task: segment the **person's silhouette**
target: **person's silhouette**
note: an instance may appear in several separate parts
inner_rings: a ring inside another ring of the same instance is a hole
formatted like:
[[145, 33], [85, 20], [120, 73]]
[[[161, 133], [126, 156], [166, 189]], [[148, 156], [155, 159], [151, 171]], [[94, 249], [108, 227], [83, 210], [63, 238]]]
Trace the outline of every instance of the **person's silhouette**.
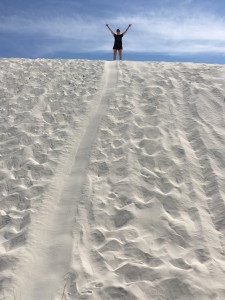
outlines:
[[106, 24], [107, 27], [110, 31], [114, 37], [115, 41], [114, 40], [113, 53], [114, 51], [113, 59], [116, 60], [117, 54], [118, 51], [119, 53], [119, 57], [121, 61], [122, 59], [122, 49], [123, 51], [122, 43], [122, 39], [123, 37], [131, 26], [131, 24], [129, 24], [129, 25], [125, 31], [121, 34], [120, 33], [120, 29], [117, 29], [116, 31], [116, 35], [109, 26], [110, 25]]

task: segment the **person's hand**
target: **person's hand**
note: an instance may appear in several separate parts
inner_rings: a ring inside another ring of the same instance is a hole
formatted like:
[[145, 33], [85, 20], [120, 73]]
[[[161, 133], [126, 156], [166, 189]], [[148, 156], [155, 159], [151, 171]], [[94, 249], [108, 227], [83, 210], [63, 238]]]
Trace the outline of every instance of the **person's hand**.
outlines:
[[129, 24], [129, 27], [133, 26], [131, 25], [133, 24]]
[[106, 24], [107, 27], [110, 25]]

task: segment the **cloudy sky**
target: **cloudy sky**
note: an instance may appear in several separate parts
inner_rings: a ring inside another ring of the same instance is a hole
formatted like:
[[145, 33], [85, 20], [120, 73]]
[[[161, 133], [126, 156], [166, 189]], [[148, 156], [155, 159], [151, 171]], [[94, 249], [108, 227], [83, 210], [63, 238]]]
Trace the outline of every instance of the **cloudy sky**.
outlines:
[[119, 27], [123, 32], [129, 23], [133, 23], [123, 40], [124, 50], [124, 59], [133, 60], [193, 61], [215, 63], [225, 63], [225, 0], [96, 0], [0, 0], [0, 57], [57, 58], [112, 59], [113, 37], [105, 26], [107, 22], [114, 31]]

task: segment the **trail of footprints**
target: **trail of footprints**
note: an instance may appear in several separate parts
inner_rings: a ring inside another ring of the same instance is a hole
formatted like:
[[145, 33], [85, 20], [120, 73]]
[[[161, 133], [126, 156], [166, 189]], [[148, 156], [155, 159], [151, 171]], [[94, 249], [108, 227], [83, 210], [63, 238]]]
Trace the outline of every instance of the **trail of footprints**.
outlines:
[[[224, 162], [223, 155], [216, 148], [208, 149], [206, 143], [204, 140], [204, 136], [200, 136], [202, 131], [207, 130], [207, 139], [212, 141], [216, 138], [214, 136], [215, 134], [214, 129], [208, 128], [211, 125], [207, 121], [202, 119], [198, 112], [198, 104], [193, 99], [193, 89], [190, 87], [183, 90], [184, 97], [188, 100], [187, 105], [192, 118], [192, 124], [187, 123], [184, 125], [189, 126], [189, 130], [187, 136], [189, 142], [198, 160], [202, 172], [203, 190], [206, 197], [211, 216], [216, 230], [224, 232], [225, 226], [225, 205], [223, 197], [221, 193], [224, 189], [224, 185], [219, 184], [220, 177], [223, 177]], [[223, 108], [221, 104], [223, 98], [221, 88], [215, 88], [208, 92], [212, 101], [218, 102], [213, 105], [218, 106], [221, 111]], [[217, 134], [217, 143], [221, 146], [225, 145], [222, 135]], [[202, 86], [205, 87], [210, 85], [210, 80], [208, 83], [206, 79], [200, 77], [202, 80]], [[198, 126], [198, 120], [202, 121], [204, 126]], [[218, 167], [215, 173], [215, 163]], [[222, 82], [220, 85], [223, 87]]]
[[[0, 195], [1, 199], [0, 208], [0, 270], [6, 274], [1, 276], [0, 291], [9, 285], [7, 277], [7, 271], [16, 266], [17, 251], [25, 245], [32, 212], [42, 203], [44, 193], [48, 188], [52, 178], [56, 171], [60, 161], [68, 152], [68, 146], [74, 132], [78, 132], [82, 124], [78, 120], [77, 116], [86, 114], [91, 109], [89, 100], [96, 94], [98, 85], [93, 89], [93, 82], [100, 82], [104, 64], [95, 62], [91, 63], [83, 61], [25, 60], [15, 59], [9, 60], [1, 58], [0, 84], [0, 167]], [[6, 257], [5, 252], [8, 252]]]
[[[198, 263], [209, 270], [215, 268], [211, 263], [211, 254], [207, 242], [207, 233], [204, 229], [203, 220], [201, 214], [201, 197], [195, 190], [194, 175], [189, 167], [187, 152], [190, 146], [186, 148], [191, 131], [181, 125], [179, 121], [181, 117], [178, 110], [183, 113], [180, 98], [185, 96], [182, 92], [182, 81], [177, 75], [183, 64], [177, 64], [174, 69], [170, 69], [166, 64], [160, 66], [160, 72], [156, 63], [149, 64], [148, 68], [123, 63], [118, 70], [119, 76], [116, 92], [112, 97], [108, 112], [100, 129], [95, 149], [92, 154], [89, 168], [91, 185], [90, 190], [91, 197], [85, 200], [88, 202], [79, 208], [86, 220], [85, 230], [87, 236], [81, 239], [81, 244], [85, 249], [85, 239], [90, 240], [93, 246], [92, 253], [86, 258], [95, 272], [91, 275], [83, 265], [83, 269], [88, 285], [75, 279], [72, 286], [76, 286], [76, 296], [85, 299], [118, 299], [151, 299], [159, 300], [168, 299], [176, 299], [177, 295], [182, 295], [182, 300], [205, 299], [205, 286], [198, 285], [198, 278], [202, 276], [208, 280], [209, 275], [203, 273]], [[221, 288], [217, 294], [213, 289], [207, 291], [211, 299], [216, 299], [225, 295], [225, 290]], [[186, 130], [188, 139], [184, 143], [180, 134], [182, 130]], [[216, 230], [223, 226], [221, 218], [216, 215], [219, 224], [215, 223]], [[217, 213], [218, 209], [211, 207], [212, 213]], [[207, 186], [210, 180], [203, 177]], [[196, 155], [202, 168], [201, 158]], [[85, 217], [85, 206], [87, 211], [91, 211]], [[108, 278], [113, 278], [114, 286]], [[80, 274], [75, 272], [78, 279]], [[195, 281], [196, 286], [192, 286]], [[214, 189], [218, 188], [217, 184]]]
[[[223, 177], [223, 168], [220, 164], [222, 154], [214, 149], [208, 149], [201, 129], [205, 127], [220, 144], [224, 139], [222, 128], [216, 132], [198, 112], [198, 107], [195, 101], [196, 91], [187, 88], [195, 80], [201, 80], [202, 88], [212, 94], [215, 107], [221, 104], [216, 99], [222, 97], [221, 83], [218, 78], [217, 88], [208, 88], [207, 73], [200, 77], [197, 69], [187, 68], [183, 74], [185, 81], [179, 73], [185, 67], [181, 64], [174, 65], [173, 69], [166, 64], [149, 63], [149, 65], [122, 63], [118, 68], [118, 81], [117, 88], [111, 99], [108, 111], [101, 126], [91, 158], [88, 174], [89, 183], [87, 196], [78, 207], [79, 213], [80, 239], [75, 246], [74, 255], [74, 267], [65, 279], [67, 299], [118, 299], [131, 300], [151, 298], [157, 300], [176, 299], [177, 295], [183, 295], [182, 300], [207, 299], [204, 295], [205, 289], [212, 300], [225, 297], [225, 290], [221, 282], [217, 282], [218, 290], [200, 284], [213, 278], [213, 273], [220, 274], [220, 278], [224, 278], [225, 267], [222, 263], [224, 255], [224, 205], [223, 196], [218, 190], [224, 190]], [[84, 114], [90, 109], [90, 100], [97, 91], [92, 82], [99, 82], [102, 73], [103, 63], [93, 62], [95, 68], [89, 66], [90, 62], [75, 62], [34, 61], [1, 60], [2, 68], [0, 75], [1, 86], [0, 91], [0, 146], [0, 191], [1, 195], [0, 226], [1, 251], [0, 262], [0, 269], [4, 274], [1, 279], [0, 288], [11, 285], [6, 273], [17, 261], [14, 252], [24, 245], [32, 211], [40, 202], [57, 167], [59, 158], [65, 154], [65, 141], [70, 140], [70, 134], [81, 126], [75, 117]], [[85, 243], [90, 243], [94, 246], [90, 253], [85, 252]], [[203, 222], [211, 222], [211, 231], [207, 233]], [[208, 239], [213, 239], [215, 248], [209, 246]], [[5, 251], [12, 251], [12, 255], [3, 255]], [[81, 282], [79, 278], [81, 272], [85, 279]], [[189, 156], [194, 162], [192, 166], [189, 162]], [[80, 270], [75, 269], [80, 262]], [[111, 277], [116, 284], [112, 285]]]

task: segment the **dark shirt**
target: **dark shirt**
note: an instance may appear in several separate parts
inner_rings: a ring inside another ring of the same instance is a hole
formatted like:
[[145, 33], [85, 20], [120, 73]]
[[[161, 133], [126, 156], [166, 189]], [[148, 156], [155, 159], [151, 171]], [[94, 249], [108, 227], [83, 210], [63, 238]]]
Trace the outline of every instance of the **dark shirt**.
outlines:
[[115, 41], [114, 44], [113, 49], [121, 50], [122, 48], [122, 40], [123, 34], [117, 35], [118, 34], [114, 34]]

